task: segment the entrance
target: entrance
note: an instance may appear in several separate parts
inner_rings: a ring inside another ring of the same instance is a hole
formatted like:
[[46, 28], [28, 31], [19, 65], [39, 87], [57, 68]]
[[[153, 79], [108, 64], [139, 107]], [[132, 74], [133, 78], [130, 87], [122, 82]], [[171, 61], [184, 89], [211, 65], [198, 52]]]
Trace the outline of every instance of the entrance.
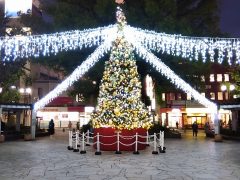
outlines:
[[204, 124], [205, 124], [207, 119], [206, 116], [188, 116], [187, 118], [188, 128], [190, 125], [190, 128], [195, 121], [196, 121], [198, 125], [199, 128], [204, 128]]

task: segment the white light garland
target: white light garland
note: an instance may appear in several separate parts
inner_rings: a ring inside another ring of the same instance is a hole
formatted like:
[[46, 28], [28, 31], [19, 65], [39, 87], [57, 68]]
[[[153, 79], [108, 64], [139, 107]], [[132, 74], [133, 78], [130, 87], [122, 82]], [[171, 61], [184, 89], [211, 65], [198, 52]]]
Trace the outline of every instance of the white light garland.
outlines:
[[212, 62], [214, 61], [214, 56], [216, 56], [215, 50], [219, 51], [217, 59], [218, 63], [222, 63], [223, 59], [226, 57], [230, 65], [232, 64], [232, 60], [235, 55], [236, 59], [236, 64], [240, 64], [240, 38], [223, 38], [201, 37], [194, 37], [178, 35], [174, 35], [163, 33], [158, 33], [154, 31], [149, 31], [138, 28], [134, 28], [130, 26], [127, 26], [124, 28], [125, 34], [130, 34], [135, 37], [136, 40], [140, 43], [146, 48], [155, 51], [169, 54], [171, 55], [180, 56], [184, 58], [189, 58], [190, 60], [194, 59], [197, 60], [201, 57], [204, 63], [209, 57]]
[[69, 87], [73, 85], [73, 83], [77, 81], [80, 78], [102, 57], [103, 57], [106, 52], [110, 50], [111, 46], [111, 41], [106, 41], [106, 42], [98, 47], [82, 64], [76, 68], [70, 76], [69, 76], [60, 84], [44, 97], [40, 100], [34, 104], [34, 111], [36, 111], [42, 108], [49, 103], [55, 98], [59, 96], [62, 92], [66, 91]]
[[39, 35], [27, 36], [23, 36], [5, 37], [0, 39], [0, 44], [2, 55], [4, 61], [14, 60], [17, 58], [23, 58], [34, 57], [54, 55], [62, 51], [74, 50], [76, 49], [80, 50], [84, 47], [91, 47], [99, 44], [105, 40], [109, 38], [110, 32], [117, 27], [111, 24], [110, 26], [84, 30], [82, 31], [77, 30], [73, 31], [68, 31], [60, 33], [49, 34]]
[[139, 44], [140, 43], [136, 42], [134, 37], [133, 36], [129, 36], [125, 34], [126, 38], [129, 42], [130, 41], [135, 48], [138, 55], [144, 59], [154, 67], [154, 68], [168, 79], [178, 88], [182, 90], [186, 93], [188, 94], [188, 93], [197, 101], [201, 104], [211, 109], [213, 113], [216, 113], [217, 111], [217, 105], [207, 99], [194, 89], [187, 83], [178, 76], [168, 67], [157, 57]]

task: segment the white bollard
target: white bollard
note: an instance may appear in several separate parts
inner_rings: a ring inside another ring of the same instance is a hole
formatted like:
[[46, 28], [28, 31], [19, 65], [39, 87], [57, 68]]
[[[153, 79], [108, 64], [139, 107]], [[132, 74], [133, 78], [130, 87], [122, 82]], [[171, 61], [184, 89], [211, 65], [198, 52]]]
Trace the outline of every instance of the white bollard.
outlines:
[[78, 146], [79, 136], [79, 132], [77, 130], [75, 133], [75, 149], [73, 151], [75, 152], [79, 152]]
[[156, 137], [156, 133], [154, 133], [154, 151], [153, 149], [152, 154], [158, 154], [157, 147], [157, 142], [155, 141], [157, 141]]
[[69, 143], [68, 150], [73, 150], [72, 141], [72, 131], [69, 131]]
[[161, 130], [159, 133], [159, 148], [161, 148], [162, 141], [161, 143], [162, 140], [161, 137], [162, 137]]
[[83, 131], [82, 138], [82, 150], [80, 152], [81, 154], [85, 154], [86, 152], [84, 145], [85, 147], [85, 133]]
[[160, 153], [165, 153], [165, 149], [166, 149], [164, 146], [164, 131], [162, 131], [161, 134], [161, 140], [160, 149]]
[[149, 145], [149, 132], [147, 131], [146, 144], [148, 147]]
[[99, 135], [99, 133], [97, 133], [97, 152], [96, 150], [95, 155], [101, 155], [100, 148]]
[[89, 141], [90, 133], [88, 129], [87, 134], [86, 138], [87, 138], [86, 146], [90, 146], [90, 142]]
[[120, 147], [120, 142], [119, 138], [120, 140], [119, 136], [119, 132], [117, 132], [117, 152], [116, 150], [115, 154], [121, 154]]
[[135, 144], [135, 152], [134, 150], [133, 154], [139, 154], [137, 144], [138, 146], [138, 133], [136, 133]]

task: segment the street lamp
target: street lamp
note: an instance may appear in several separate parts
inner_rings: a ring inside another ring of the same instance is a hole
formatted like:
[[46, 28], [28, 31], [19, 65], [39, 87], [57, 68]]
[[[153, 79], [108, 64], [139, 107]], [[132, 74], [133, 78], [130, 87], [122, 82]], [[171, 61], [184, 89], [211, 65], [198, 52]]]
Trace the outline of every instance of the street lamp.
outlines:
[[24, 97], [24, 103], [26, 103], [26, 101], [25, 97], [27, 97], [27, 102], [28, 104], [30, 100], [30, 96], [32, 92], [32, 89], [28, 87], [29, 88], [19, 88], [20, 95], [21, 93]]
[[2, 93], [3, 89], [4, 88], [0, 87], [0, 93]]

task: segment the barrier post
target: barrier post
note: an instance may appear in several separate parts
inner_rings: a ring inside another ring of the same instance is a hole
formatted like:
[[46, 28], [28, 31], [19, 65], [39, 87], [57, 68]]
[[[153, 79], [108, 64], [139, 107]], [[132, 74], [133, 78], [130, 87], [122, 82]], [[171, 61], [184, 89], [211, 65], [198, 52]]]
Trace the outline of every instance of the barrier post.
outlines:
[[117, 152], [116, 150], [115, 154], [121, 154], [120, 147], [120, 143], [119, 138], [120, 140], [119, 136], [119, 132], [117, 132]]
[[85, 147], [85, 133], [83, 131], [82, 138], [82, 151], [81, 149], [80, 154], [85, 154], [86, 152], [84, 145]]
[[86, 146], [90, 146], [89, 140], [90, 134], [89, 130], [88, 129], [87, 134], [86, 138], [87, 138]]
[[152, 154], [158, 154], [157, 148], [157, 144], [156, 140], [157, 142], [156, 137], [156, 133], [154, 133], [154, 151], [153, 149]]
[[161, 134], [161, 140], [160, 153], [165, 153], [166, 151], [165, 152], [166, 148], [164, 146], [164, 131], [162, 131]]
[[159, 148], [161, 149], [162, 142], [160, 141], [162, 141], [161, 137], [162, 139], [161, 129], [159, 132]]
[[99, 133], [97, 133], [97, 152], [96, 150], [95, 155], [101, 155], [100, 146], [99, 137]]
[[147, 131], [146, 144], [146, 146], [149, 146], [149, 132]]
[[138, 133], [136, 133], [135, 137], [136, 135], [135, 142], [135, 152], [134, 150], [133, 154], [139, 154], [138, 147], [137, 148], [138, 142]]
[[68, 148], [67, 146], [68, 150], [73, 150], [72, 141], [72, 131], [69, 131], [69, 145]]
[[74, 148], [73, 152], [79, 152], [78, 145], [79, 137], [79, 133], [77, 130], [75, 133], [75, 150]]

